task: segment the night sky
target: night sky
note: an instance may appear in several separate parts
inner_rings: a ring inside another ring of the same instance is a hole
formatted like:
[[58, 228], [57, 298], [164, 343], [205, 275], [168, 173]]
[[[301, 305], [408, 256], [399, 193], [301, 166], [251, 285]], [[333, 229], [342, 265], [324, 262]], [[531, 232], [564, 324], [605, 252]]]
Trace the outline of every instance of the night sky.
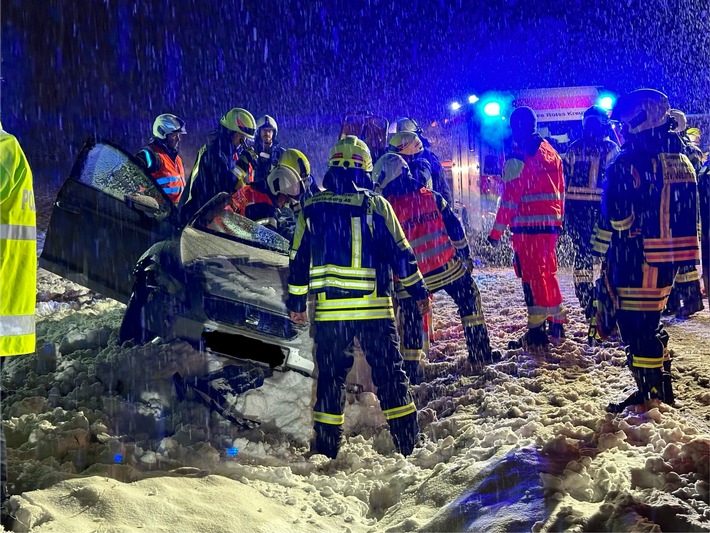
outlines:
[[708, 0], [639, 1], [504, 1], [491, 2], [397, 1], [297, 1], [116, 0], [1, 0], [2, 36], [2, 124], [22, 141], [38, 180], [64, 178], [85, 137], [93, 132], [114, 140], [136, 152], [147, 139], [154, 116], [173, 111], [188, 122], [184, 149], [186, 162], [190, 166], [196, 150], [222, 114], [235, 105], [247, 108], [257, 117], [267, 112], [278, 120], [283, 144], [302, 148], [313, 159], [325, 159], [320, 139], [335, 140], [343, 113], [364, 109], [393, 118], [407, 114], [425, 123], [446, 116], [449, 102], [486, 90], [597, 84], [620, 94], [645, 85], [668, 92], [672, 105], [693, 114], [710, 110], [710, 18]]

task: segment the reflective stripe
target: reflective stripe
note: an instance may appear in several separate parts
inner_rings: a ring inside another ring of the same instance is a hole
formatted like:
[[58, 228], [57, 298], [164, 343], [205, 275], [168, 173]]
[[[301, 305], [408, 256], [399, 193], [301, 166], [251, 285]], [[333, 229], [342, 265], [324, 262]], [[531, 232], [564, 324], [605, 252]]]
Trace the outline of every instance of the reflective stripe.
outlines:
[[402, 417], [411, 414], [416, 413], [416, 408], [413, 402], [406, 405], [383, 410], [384, 415], [386, 420], [390, 420]]
[[312, 289], [332, 287], [336, 288], [357, 290], [372, 291], [375, 287], [375, 281], [343, 280], [332, 278], [326, 278], [322, 279], [311, 279], [310, 285]]
[[423, 280], [422, 273], [418, 270], [413, 274], [405, 278], [401, 279], [400, 282], [404, 287], [408, 287], [413, 285]]
[[521, 202], [528, 202], [547, 201], [562, 200], [560, 193], [539, 193], [541, 194], [525, 195], [521, 197]]
[[464, 327], [470, 327], [484, 325], [485, 321], [483, 313], [475, 315], [468, 315], [461, 318]]
[[700, 275], [697, 269], [694, 268], [692, 271], [683, 274], [679, 273], [675, 276], [675, 283], [688, 283], [700, 280]]
[[7, 240], [36, 240], [36, 227], [33, 225], [5, 224], [0, 224], [0, 239]]
[[302, 286], [297, 286], [289, 284], [288, 286], [288, 290], [290, 294], [301, 296], [299, 295], [306, 295], [308, 292], [308, 285]]
[[632, 366], [639, 368], [663, 368], [663, 358], [651, 358], [632, 356]]
[[145, 154], [147, 165], [148, 169], [149, 168], [152, 166], [152, 159], [150, 155], [149, 150], [145, 149], [143, 151]]
[[631, 213], [628, 217], [622, 220], [617, 221], [612, 219], [611, 224], [614, 229], [618, 231], [622, 231], [630, 229], [634, 221], [635, 217], [634, 213]]
[[352, 268], [361, 268], [362, 240], [360, 218], [358, 217], [351, 217], [351, 229], [352, 237], [351, 241], [352, 251], [351, 262]]
[[575, 285], [583, 283], [590, 283], [594, 282], [594, 271], [585, 269], [586, 270], [573, 270], [573, 282]]
[[528, 223], [551, 222], [558, 222], [562, 220], [561, 215], [531, 215], [523, 216], [517, 215], [514, 220], [514, 224], [518, 225], [522, 223]]
[[177, 180], [182, 180], [181, 176], [174, 175], [176, 176], [171, 176], [163, 177], [156, 179], [157, 183], [161, 185], [170, 183], [171, 182]]
[[421, 349], [416, 349], [403, 348], [401, 351], [404, 361], [420, 361], [423, 353]]
[[422, 261], [441, 254], [450, 248], [451, 245], [449, 241], [444, 243], [442, 243], [435, 247], [422, 252], [418, 252], [416, 255], [418, 261]]
[[322, 412], [318, 412], [314, 411], [313, 414], [314, 422], [318, 422], [331, 425], [342, 425], [345, 419], [344, 414], [331, 414]]
[[35, 314], [30, 315], [12, 315], [0, 316], [0, 336], [8, 336], [29, 335], [35, 333]]
[[373, 268], [357, 268], [341, 266], [330, 264], [320, 266], [311, 267], [310, 272], [311, 275], [318, 275], [337, 274], [351, 276], [356, 277], [354, 276], [365, 278], [376, 278], [376, 270]]
[[363, 320], [394, 319], [394, 312], [391, 307], [387, 309], [359, 311], [353, 310], [331, 311], [316, 310], [315, 321], [331, 321], [354, 320]]
[[465, 248], [468, 244], [466, 238], [464, 238], [460, 240], [453, 240], [451, 241], [455, 248], [457, 249], [461, 249]]
[[392, 299], [389, 297], [379, 297], [375, 298], [349, 298], [328, 300], [324, 300], [319, 298], [316, 302], [316, 309], [360, 309], [374, 307], [392, 306]]
[[499, 223], [495, 223], [493, 227], [493, 231], [502, 232], [506, 230], [507, 225]]
[[513, 210], [515, 210], [517, 207], [517, 203], [510, 201], [504, 201], [502, 202], [501, 203], [501, 208], [507, 208]]
[[596, 203], [601, 202], [602, 198], [601, 194], [585, 193], [566, 193], [566, 200], [585, 201], [591, 201]]

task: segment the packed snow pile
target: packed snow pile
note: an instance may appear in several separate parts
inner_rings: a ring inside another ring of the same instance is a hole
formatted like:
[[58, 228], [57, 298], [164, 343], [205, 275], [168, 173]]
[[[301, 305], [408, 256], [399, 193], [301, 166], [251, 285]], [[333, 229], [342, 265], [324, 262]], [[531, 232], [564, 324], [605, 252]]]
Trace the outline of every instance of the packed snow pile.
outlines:
[[[361, 381], [365, 387], [350, 389], [346, 396], [346, 440], [336, 461], [309, 453], [313, 380], [295, 372], [271, 372], [260, 388], [228, 397], [226, 407], [242, 424], [226, 419], [193, 398], [177, 399], [172, 375], [197, 376], [220, 370], [225, 361], [180, 342], [117, 346], [116, 341], [124, 306], [40, 269], [38, 284], [38, 354], [9, 359], [3, 375], [3, 415], [9, 452], [12, 506], [18, 518], [15, 531], [92, 531], [109, 525], [113, 531], [560, 531], [649, 531], [653, 530], [710, 531], [709, 477], [710, 467], [710, 312], [704, 311], [685, 321], [666, 319], [676, 357], [673, 368], [678, 404], [639, 414], [610, 415], [604, 411], [607, 402], [625, 397], [634, 384], [617, 342], [593, 348], [586, 346], [586, 326], [575, 300], [569, 271], [560, 276], [570, 317], [565, 343], [537, 356], [520, 350], [506, 351], [501, 362], [479, 369], [465, 363], [465, 345], [456, 307], [447, 295], [437, 295], [434, 306], [435, 336], [422, 384], [413, 389], [425, 438], [408, 459], [396, 453], [360, 360], [348, 381]], [[524, 331], [526, 320], [521, 287], [511, 270], [484, 268], [476, 273], [494, 348], [503, 348]]]

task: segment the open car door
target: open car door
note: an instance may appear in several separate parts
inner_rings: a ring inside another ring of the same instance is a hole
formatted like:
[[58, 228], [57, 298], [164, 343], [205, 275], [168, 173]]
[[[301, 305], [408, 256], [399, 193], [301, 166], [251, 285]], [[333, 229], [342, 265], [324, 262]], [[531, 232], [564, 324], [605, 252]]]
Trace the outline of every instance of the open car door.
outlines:
[[176, 208], [152, 178], [146, 175], [133, 157], [108, 141], [90, 138], [82, 149], [67, 180], [62, 187], [55, 202], [42, 254], [39, 263], [41, 267], [124, 303], [128, 302], [134, 281], [133, 270], [138, 259], [151, 245], [176, 233], [178, 217]]

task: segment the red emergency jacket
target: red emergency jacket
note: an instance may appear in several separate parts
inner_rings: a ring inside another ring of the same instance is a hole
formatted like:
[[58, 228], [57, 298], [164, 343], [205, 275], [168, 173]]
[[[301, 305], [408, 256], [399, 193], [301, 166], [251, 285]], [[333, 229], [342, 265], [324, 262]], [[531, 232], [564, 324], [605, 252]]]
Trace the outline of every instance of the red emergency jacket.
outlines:
[[527, 144], [526, 155], [509, 158], [506, 162], [503, 178], [504, 182], [500, 205], [490, 237], [498, 241], [509, 225], [513, 233], [558, 233], [562, 225], [565, 188], [561, 158], [550, 144], [535, 134]]
[[408, 240], [414, 251], [420, 271], [425, 275], [447, 264], [455, 256], [455, 250], [450, 239], [439, 208], [432, 191], [423, 188], [403, 195], [392, 196], [388, 198], [394, 210]]
[[[266, 193], [260, 190], [257, 185], [246, 185], [235, 192], [232, 196], [232, 207], [234, 211], [243, 216], [264, 225], [273, 226], [275, 229], [277, 225], [277, 218], [276, 208], [270, 196]], [[265, 182], [259, 182], [265, 185]]]

